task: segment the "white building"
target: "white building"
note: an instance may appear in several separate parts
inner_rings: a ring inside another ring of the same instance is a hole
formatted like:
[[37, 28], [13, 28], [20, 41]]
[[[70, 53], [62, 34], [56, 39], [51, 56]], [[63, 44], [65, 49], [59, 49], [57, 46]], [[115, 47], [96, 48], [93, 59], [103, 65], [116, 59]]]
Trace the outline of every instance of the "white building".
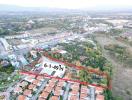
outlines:
[[1, 38], [0, 37], [0, 41], [3, 45], [5, 49], [6, 50], [10, 50], [11, 48], [11, 47], [6, 40], [7, 39]]
[[19, 35], [17, 35], [5, 36], [5, 39], [10, 39], [19, 38], [17, 39], [22, 38], [26, 38], [30, 36], [31, 34], [27, 32], [23, 32]]
[[[45, 73], [50, 75], [54, 72], [55, 72], [54, 76], [62, 77], [64, 74], [66, 69], [64, 65], [64, 64], [59, 63], [51, 60], [45, 57], [43, 57], [41, 62], [41, 66], [43, 69], [40, 73], [40, 74], [44, 74]], [[45, 66], [46, 63], [47, 66]]]

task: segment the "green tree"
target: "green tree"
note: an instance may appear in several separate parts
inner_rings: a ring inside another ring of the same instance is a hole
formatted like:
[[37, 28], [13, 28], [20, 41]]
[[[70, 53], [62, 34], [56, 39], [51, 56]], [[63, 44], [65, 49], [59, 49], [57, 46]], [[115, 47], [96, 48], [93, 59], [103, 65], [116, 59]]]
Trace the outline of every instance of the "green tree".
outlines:
[[88, 82], [91, 80], [90, 75], [91, 74], [87, 74], [89, 73], [85, 70], [80, 70], [79, 74], [80, 78], [81, 81]]

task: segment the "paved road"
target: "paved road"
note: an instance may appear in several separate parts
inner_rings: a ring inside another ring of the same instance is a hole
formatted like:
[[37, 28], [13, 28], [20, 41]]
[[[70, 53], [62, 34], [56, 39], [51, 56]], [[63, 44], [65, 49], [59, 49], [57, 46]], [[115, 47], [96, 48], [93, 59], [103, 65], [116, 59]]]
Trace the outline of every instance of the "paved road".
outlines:
[[[15, 55], [25, 54], [31, 50], [31, 48], [29, 47], [27, 48], [21, 49], [13, 51], [10, 51], [2, 53], [0, 51], [0, 58], [4, 58], [11, 54], [17, 54]], [[60, 39], [56, 39], [56, 41], [54, 40], [42, 43], [37, 44], [37, 46], [47, 45], [52, 46], [60, 42], [62, 40]], [[43, 89], [47, 83], [48, 80], [47, 80], [43, 82], [42, 85], [38, 90], [35, 96], [33, 96], [32, 100], [36, 100], [38, 96], [38, 95]], [[64, 95], [66, 99], [68, 97], [68, 95], [70, 84], [68, 84], [66, 90], [65, 94]], [[14, 83], [10, 85], [6, 92], [9, 93], [13, 90], [13, 87], [11, 87], [15, 84]], [[64, 38], [66, 39], [70, 37], [74, 38], [74, 35], [67, 37]], [[64, 100], [66, 100], [65, 98]]]
[[72, 83], [68, 83], [66, 86], [66, 90], [63, 97], [63, 100], [67, 100], [68, 97], [71, 84]]
[[[13, 85], [17, 83], [19, 80], [17, 81], [12, 83], [7, 85], [8, 86], [2, 87], [3, 88], [4, 88], [8, 87], [7, 88], [5, 92], [7, 94], [9, 95], [6, 97], [6, 100], [10, 100], [9, 97], [10, 97], [10, 93], [13, 89]], [[11, 77], [13, 77], [16, 73], [17, 72], [13, 72], [10, 76]]]
[[[3, 58], [4, 56], [4, 58], [8, 56], [10, 54], [17, 54], [15, 55], [25, 54], [31, 50], [33, 48], [31, 47], [26, 47], [28, 48], [18, 49], [19, 50], [5, 52], [5, 49], [2, 54], [2, 52], [0, 52], [0, 58]], [[36, 44], [34, 47], [41, 47], [46, 45], [51, 46], [52, 46], [60, 42], [61, 42], [62, 38], [55, 38], [57, 39], [53, 39], [49, 41], [44, 41], [46, 42]], [[63, 40], [69, 38], [76, 38], [74, 37], [79, 35], [76, 35], [74, 34], [74, 35], [64, 37]], [[1, 45], [0, 44], [0, 46], [1, 46]], [[3, 46], [2, 45], [2, 47], [3, 47]], [[3, 49], [2, 48], [2, 50], [3, 50]]]
[[0, 43], [0, 53], [4, 51], [5, 51], [5, 50], [1, 42]]
[[[10, 97], [10, 92], [14, 89], [14, 85], [18, 83], [19, 81], [18, 79], [17, 81], [11, 84], [10, 85], [6, 91], [6, 94], [7, 92], [9, 97]], [[6, 100], [10, 100], [10, 98], [6, 98], [8, 99]]]
[[36, 94], [30, 99], [33, 100], [37, 100], [38, 97], [40, 92], [43, 90], [47, 83], [49, 79], [45, 79], [42, 83], [42, 84], [36, 92]]

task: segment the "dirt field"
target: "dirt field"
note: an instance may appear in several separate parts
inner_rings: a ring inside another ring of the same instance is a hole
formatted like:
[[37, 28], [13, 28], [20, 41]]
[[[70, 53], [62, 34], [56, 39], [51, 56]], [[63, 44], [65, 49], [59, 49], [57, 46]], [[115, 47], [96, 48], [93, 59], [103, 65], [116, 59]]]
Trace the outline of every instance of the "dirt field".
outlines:
[[[123, 99], [124, 100], [132, 100], [132, 68], [126, 66], [121, 62], [120, 62], [115, 58], [110, 55], [107, 50], [103, 49], [103, 52], [104, 56], [113, 64], [113, 70], [112, 89], [113, 96], [117, 97], [118, 96], [122, 97]], [[123, 43], [122, 43], [118, 41], [113, 38], [107, 37], [102, 35], [98, 35], [97, 34], [96, 39], [98, 42], [102, 47], [103, 48], [105, 44], [106, 45], [110, 44], [114, 43], [112, 44], [117, 44], [128, 47], [128, 48], [132, 50], [132, 47]]]

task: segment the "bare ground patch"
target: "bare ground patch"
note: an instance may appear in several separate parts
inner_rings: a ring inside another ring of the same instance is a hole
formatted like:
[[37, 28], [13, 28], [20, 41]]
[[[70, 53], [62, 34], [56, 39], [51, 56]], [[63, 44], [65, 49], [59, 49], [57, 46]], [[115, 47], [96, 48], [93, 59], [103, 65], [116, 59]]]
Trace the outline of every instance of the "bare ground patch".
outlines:
[[[117, 59], [111, 56], [108, 52], [106, 52], [108, 51], [103, 49], [103, 53], [106, 58], [112, 63], [113, 67], [113, 71], [112, 84], [112, 90], [113, 96], [117, 97], [118, 96], [122, 97], [123, 99], [124, 100], [132, 100], [132, 68], [129, 67], [124, 64], [124, 63], [117, 61]], [[103, 36], [97, 36], [96, 39], [102, 47], [102, 48], [105, 46], [103, 45], [108, 45], [113, 43], [113, 44], [117, 43], [116, 44], [118, 43], [120, 45], [126, 46], [131, 49], [132, 49], [132, 48], [128, 46], [123, 43], [121, 43], [111, 38]]]

